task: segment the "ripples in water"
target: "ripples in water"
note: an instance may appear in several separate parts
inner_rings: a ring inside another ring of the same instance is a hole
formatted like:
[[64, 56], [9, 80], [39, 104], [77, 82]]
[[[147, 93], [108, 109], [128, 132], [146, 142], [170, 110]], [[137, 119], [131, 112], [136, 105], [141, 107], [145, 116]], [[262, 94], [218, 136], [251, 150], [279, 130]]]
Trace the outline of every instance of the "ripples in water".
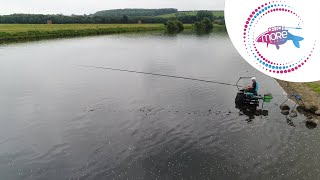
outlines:
[[256, 76], [259, 80], [262, 92], [271, 92], [275, 95], [283, 93], [274, 80], [264, 76], [242, 61], [227, 37], [214, 34], [204, 37], [197, 37], [182, 34], [176, 37], [133, 35], [122, 35], [41, 42], [0, 48], [2, 58], [0, 69], [1, 88], [0, 101], [0, 121], [3, 125], [0, 130], [0, 179], [228, 179], [317, 179], [319, 172], [318, 130], [309, 131], [304, 125], [302, 116], [292, 120], [296, 127], [288, 126], [285, 117], [281, 115], [278, 105], [285, 100], [285, 96], [277, 96], [272, 103], [266, 105], [270, 115], [266, 117], [257, 117], [248, 123], [248, 117], [239, 115], [239, 111], [235, 107], [234, 100], [237, 90], [231, 87], [166, 78], [75, 67], [74, 64], [104, 66], [149, 72], [224, 81], [230, 83], [236, 82], [239, 76]]

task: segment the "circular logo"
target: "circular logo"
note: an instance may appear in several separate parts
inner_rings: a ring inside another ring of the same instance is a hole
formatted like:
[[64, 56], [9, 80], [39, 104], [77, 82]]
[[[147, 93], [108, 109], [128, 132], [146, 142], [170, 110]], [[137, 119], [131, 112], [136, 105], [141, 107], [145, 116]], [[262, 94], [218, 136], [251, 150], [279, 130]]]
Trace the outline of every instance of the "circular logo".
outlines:
[[315, 1], [307, 0], [303, 1], [299, 0], [282, 1], [250, 0], [226, 0], [225, 14], [227, 29], [232, 42], [243, 58], [254, 67], [260, 71], [272, 77], [286, 81], [297, 82], [311, 82], [320, 80], [320, 35], [320, 24], [318, 18], [320, 14]]

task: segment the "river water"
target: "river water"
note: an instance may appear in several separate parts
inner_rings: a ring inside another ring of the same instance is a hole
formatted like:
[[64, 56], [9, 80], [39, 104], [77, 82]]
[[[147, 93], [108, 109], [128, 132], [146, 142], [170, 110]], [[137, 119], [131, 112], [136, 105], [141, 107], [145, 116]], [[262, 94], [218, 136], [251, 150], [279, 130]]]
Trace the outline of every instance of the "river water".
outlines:
[[[167, 36], [161, 33], [129, 34], [45, 41], [0, 46], [0, 176], [0, 180], [67, 179], [248, 179], [320, 179], [319, 130], [306, 128], [303, 115], [293, 119], [294, 127], [288, 125], [286, 118], [280, 112], [279, 105], [286, 100], [282, 90], [274, 80], [255, 70], [241, 58], [232, 45], [227, 35], [219, 33], [203, 36], [198, 36], [186, 33], [175, 36]], [[101, 66], [174, 75], [225, 82], [234, 84], [240, 76], [256, 76], [260, 84], [260, 92], [274, 94], [274, 100], [265, 106], [269, 111], [269, 116], [257, 117], [248, 123], [246, 116], [240, 116], [234, 102], [237, 91], [236, 87], [185, 80], [76, 66], [81, 65]]]

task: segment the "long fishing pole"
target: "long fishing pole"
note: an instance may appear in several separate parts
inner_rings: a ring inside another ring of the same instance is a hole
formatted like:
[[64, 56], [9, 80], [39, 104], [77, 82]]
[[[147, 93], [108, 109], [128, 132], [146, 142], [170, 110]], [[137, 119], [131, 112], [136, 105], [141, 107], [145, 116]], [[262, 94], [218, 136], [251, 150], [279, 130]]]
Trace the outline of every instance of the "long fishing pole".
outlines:
[[210, 83], [224, 85], [229, 86], [240, 87], [240, 86], [233, 84], [221, 82], [216, 81], [206, 80], [194, 78], [184, 77], [171, 75], [155, 73], [146, 72], [130, 70], [114, 68], [106, 67], [95, 66], [83, 65], [75, 65], [77, 66], [89, 68], [100, 69], [115, 71], [125, 72], [132, 73], [142, 74], [149, 75], [165, 77], [173, 78], [178, 79], [190, 80], [195, 81]]

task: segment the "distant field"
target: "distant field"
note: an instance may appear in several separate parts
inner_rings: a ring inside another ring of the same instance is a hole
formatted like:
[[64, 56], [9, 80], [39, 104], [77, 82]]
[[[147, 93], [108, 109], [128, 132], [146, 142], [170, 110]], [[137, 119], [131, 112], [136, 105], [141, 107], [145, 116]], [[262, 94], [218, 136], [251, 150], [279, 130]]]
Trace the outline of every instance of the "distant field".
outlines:
[[[158, 30], [164, 30], [165, 28], [163, 24], [109, 24], [54, 24], [50, 25], [44, 24], [0, 24], [0, 44], [3, 43], [15, 42], [24, 41], [55, 38], [72, 37], [98, 35], [114, 34], [118, 33], [137, 32], [149, 31]], [[193, 27], [190, 25], [185, 25], [186, 29]]]
[[[164, 29], [164, 26], [161, 24], [140, 24], [142, 25], [136, 24], [54, 24], [50, 25], [44, 24], [0, 24], [0, 33], [13, 33], [32, 31], [45, 31], [49, 32], [49, 31], [70, 30], [88, 30], [109, 29], [133, 29], [131, 30], [138, 29], [154, 29], [152, 28], [160, 29]], [[0, 35], [1, 38], [1, 34]]]
[[[177, 14], [182, 15], [196, 16], [196, 15], [198, 11], [185, 11], [187, 12], [182, 12], [169, 14], [161, 15], [155, 17], [169, 18], [176, 17]], [[224, 11], [212, 11], [213, 15], [216, 16], [224, 16]]]

